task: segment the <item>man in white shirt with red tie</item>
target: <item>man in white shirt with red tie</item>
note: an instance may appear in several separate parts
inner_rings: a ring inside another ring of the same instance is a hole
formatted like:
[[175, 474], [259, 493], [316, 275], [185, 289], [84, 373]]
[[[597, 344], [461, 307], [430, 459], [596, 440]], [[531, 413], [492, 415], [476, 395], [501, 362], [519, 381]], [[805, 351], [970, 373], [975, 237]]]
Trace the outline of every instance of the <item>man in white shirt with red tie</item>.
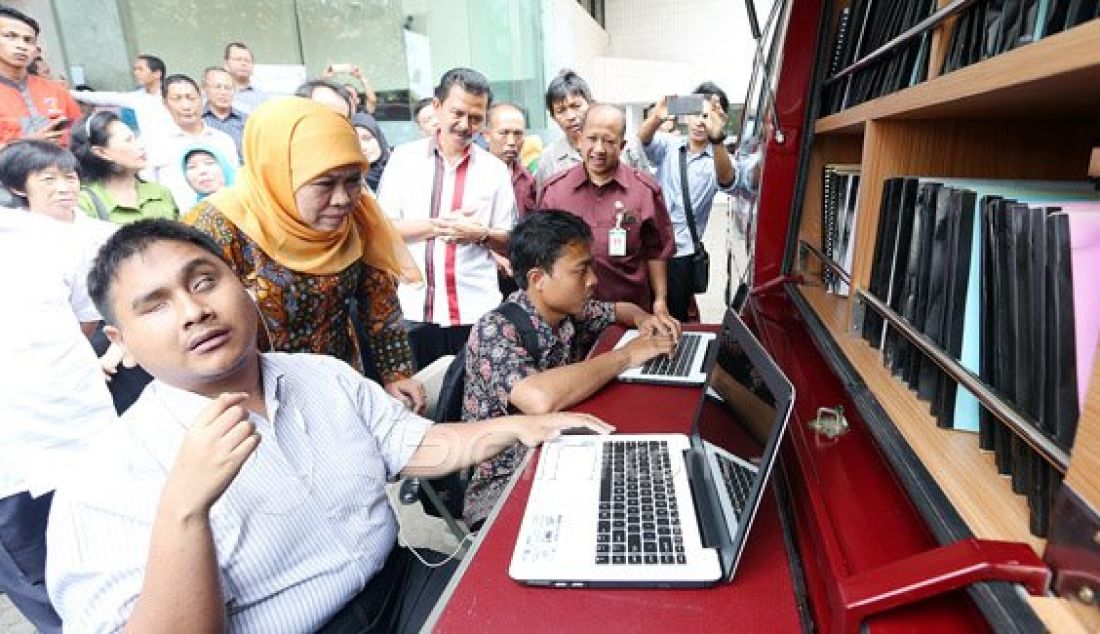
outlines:
[[435, 135], [399, 146], [393, 153], [379, 185], [378, 201], [402, 234], [427, 282], [419, 287], [403, 285], [398, 290], [403, 312], [409, 324], [409, 339], [417, 366], [421, 368], [442, 355], [457, 353], [466, 343], [472, 324], [502, 301], [497, 284], [496, 264], [490, 251], [506, 255], [509, 232], [515, 220], [515, 203], [509, 171], [501, 161], [472, 142], [484, 124], [492, 96], [488, 81], [481, 73], [464, 67], [447, 70], [435, 90], [433, 105], [439, 125]]

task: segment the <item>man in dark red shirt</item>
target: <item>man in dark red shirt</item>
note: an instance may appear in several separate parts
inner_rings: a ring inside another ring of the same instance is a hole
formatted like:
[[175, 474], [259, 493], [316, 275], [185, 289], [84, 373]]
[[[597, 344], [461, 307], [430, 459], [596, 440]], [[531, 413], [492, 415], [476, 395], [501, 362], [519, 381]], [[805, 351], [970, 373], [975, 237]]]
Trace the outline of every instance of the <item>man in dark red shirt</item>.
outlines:
[[485, 132], [489, 151], [503, 161], [509, 170], [516, 198], [517, 212], [517, 222], [535, 207], [537, 193], [535, 179], [519, 160], [520, 151], [523, 145], [526, 122], [524, 113], [518, 106], [509, 102], [499, 102], [492, 105], [488, 111]]
[[659, 317], [670, 319], [667, 304], [667, 260], [673, 256], [675, 248], [671, 222], [658, 184], [646, 173], [620, 163], [619, 155], [625, 143], [625, 120], [622, 112], [610, 104], [597, 104], [588, 109], [582, 128], [580, 147], [583, 163], [551, 177], [544, 184], [538, 200], [538, 208], [555, 208], [569, 211], [583, 218], [592, 228], [594, 236], [592, 251], [595, 257], [598, 282], [596, 297], [602, 300], [631, 302]]
[[[520, 151], [523, 145], [526, 125], [525, 115], [519, 107], [509, 102], [499, 102], [492, 105], [488, 111], [484, 133], [488, 143], [488, 150], [505, 164], [509, 171], [516, 201], [516, 221], [520, 220], [535, 208], [537, 188], [534, 177], [522, 164], [519, 158]], [[508, 259], [502, 255], [493, 254], [498, 264], [498, 281], [502, 295], [506, 297], [519, 288], [512, 278], [512, 270]]]

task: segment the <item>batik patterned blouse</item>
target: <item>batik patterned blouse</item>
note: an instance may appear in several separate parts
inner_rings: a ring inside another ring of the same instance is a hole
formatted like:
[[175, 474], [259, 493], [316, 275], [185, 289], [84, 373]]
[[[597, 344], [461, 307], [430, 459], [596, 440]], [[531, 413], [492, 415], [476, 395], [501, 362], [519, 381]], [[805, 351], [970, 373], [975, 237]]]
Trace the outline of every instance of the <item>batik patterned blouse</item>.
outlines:
[[257, 301], [263, 315], [263, 326], [258, 334], [261, 340], [267, 339], [272, 350], [326, 354], [340, 358], [363, 373], [363, 364], [351, 316], [352, 303], [357, 301], [360, 318], [369, 336], [369, 347], [382, 380], [386, 383], [413, 376], [412, 357], [396, 292], [397, 282], [393, 276], [359, 261], [338, 273], [327, 275], [308, 274], [292, 270], [278, 263], [212, 205], [201, 206], [193, 226], [213, 237], [220, 246], [231, 267]]

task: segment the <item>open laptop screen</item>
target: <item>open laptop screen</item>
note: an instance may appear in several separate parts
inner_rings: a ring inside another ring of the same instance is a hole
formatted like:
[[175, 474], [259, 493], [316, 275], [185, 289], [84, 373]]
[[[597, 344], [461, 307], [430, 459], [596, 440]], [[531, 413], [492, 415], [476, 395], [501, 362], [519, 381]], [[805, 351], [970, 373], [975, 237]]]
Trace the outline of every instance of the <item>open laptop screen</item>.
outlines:
[[732, 577], [771, 469], [793, 400], [793, 388], [738, 316], [731, 310], [727, 314], [716, 342], [715, 360], [708, 378], [692, 436], [697, 474], [707, 484], [697, 495], [709, 496], [698, 505], [712, 521], [704, 521], [704, 531], [710, 533], [712, 543], [719, 548], [724, 572]]

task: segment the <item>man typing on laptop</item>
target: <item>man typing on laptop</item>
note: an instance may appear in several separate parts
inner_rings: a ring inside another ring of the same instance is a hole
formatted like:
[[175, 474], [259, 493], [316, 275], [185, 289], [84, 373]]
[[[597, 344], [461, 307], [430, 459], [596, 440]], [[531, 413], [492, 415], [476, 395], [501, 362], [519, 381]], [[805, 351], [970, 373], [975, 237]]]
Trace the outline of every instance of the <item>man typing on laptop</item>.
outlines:
[[[668, 317], [658, 318], [627, 302], [609, 302], [594, 300], [596, 278], [591, 248], [592, 231], [582, 219], [565, 211], [548, 210], [531, 213], [514, 228], [510, 241], [510, 257], [519, 290], [507, 299], [525, 312], [537, 337], [538, 358], [533, 358], [516, 327], [497, 310], [484, 315], [472, 331], [467, 349], [463, 420], [478, 420], [511, 412], [542, 413], [562, 410], [581, 402], [629, 367], [637, 366], [658, 355], [669, 353], [680, 336], [680, 323]], [[465, 498], [464, 517], [469, 526], [476, 527], [485, 520], [526, 450], [517, 443], [479, 466], [471, 479]], [[641, 334], [630, 343], [615, 350], [583, 361], [603, 330], [614, 323], [637, 328]]]

